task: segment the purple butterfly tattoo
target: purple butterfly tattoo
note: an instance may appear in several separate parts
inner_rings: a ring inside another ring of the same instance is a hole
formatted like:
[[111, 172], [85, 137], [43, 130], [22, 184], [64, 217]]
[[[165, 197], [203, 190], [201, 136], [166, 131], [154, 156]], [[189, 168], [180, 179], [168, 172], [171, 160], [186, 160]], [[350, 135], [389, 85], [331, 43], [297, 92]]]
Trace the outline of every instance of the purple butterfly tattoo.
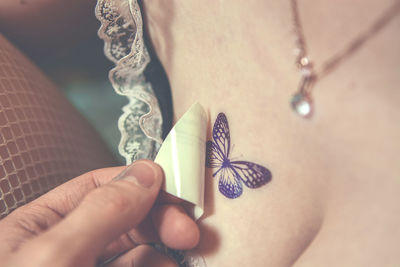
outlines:
[[229, 157], [230, 149], [230, 135], [228, 122], [224, 113], [219, 113], [215, 122], [212, 135], [213, 141], [209, 140], [206, 144], [206, 168], [217, 168], [216, 172], [212, 173], [214, 178], [217, 174], [219, 177], [219, 191], [225, 196], [232, 199], [240, 196], [243, 191], [242, 182], [249, 188], [257, 188], [269, 182], [272, 177], [271, 172], [266, 168], [260, 165], [251, 162], [243, 161], [231, 161]]

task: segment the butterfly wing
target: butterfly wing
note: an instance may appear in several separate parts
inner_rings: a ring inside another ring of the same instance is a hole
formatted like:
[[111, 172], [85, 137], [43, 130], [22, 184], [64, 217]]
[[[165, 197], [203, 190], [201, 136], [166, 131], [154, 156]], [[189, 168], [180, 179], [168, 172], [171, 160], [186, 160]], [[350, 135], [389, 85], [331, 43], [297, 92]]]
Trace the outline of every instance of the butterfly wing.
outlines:
[[216, 143], [212, 141], [207, 141], [206, 144], [206, 167], [209, 168], [219, 168], [221, 167], [224, 160], [224, 156], [221, 151], [221, 150], [218, 149]]
[[229, 158], [230, 146], [230, 135], [228, 122], [226, 117], [224, 113], [219, 113], [215, 122], [213, 129], [213, 134], [212, 132], [213, 139], [216, 145], [216, 149], [220, 150], [220, 151], [225, 158]]
[[242, 194], [243, 190], [242, 181], [248, 188], [257, 188], [269, 182], [272, 177], [271, 172], [266, 168], [260, 165], [251, 162], [243, 161], [239, 161], [229, 162], [230, 145], [230, 135], [228, 122], [224, 113], [219, 113], [215, 122], [212, 135], [213, 137], [213, 141], [207, 141], [206, 146], [206, 167], [211, 168], [220, 168], [213, 175], [219, 175], [219, 191], [225, 196], [229, 198], [237, 198]]
[[234, 161], [230, 163], [232, 168], [237, 176], [237, 179], [240, 179], [247, 187], [252, 188], [257, 188], [267, 183], [272, 179], [272, 175], [270, 171], [266, 168], [260, 165], [251, 162], [243, 161]]
[[228, 198], [232, 198], [231, 199], [239, 197], [242, 193], [243, 189], [243, 187], [240, 180], [233, 169], [229, 167], [225, 167], [227, 168], [223, 168], [218, 172], [220, 176], [219, 181], [219, 190], [222, 194]]
[[212, 133], [214, 141], [207, 141], [206, 146], [206, 167], [211, 168], [221, 168], [223, 161], [229, 157], [230, 145], [230, 136], [228, 122], [226, 117], [223, 113], [219, 113], [215, 122], [213, 129], [213, 133]]

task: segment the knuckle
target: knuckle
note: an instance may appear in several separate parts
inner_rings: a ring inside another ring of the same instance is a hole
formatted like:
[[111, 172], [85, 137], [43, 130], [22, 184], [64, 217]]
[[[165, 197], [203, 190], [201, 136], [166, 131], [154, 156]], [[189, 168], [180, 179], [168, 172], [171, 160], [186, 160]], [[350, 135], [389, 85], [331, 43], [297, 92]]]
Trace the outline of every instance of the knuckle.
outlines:
[[9, 219], [13, 222], [14, 226], [33, 236], [38, 234], [47, 229], [49, 224], [47, 221], [47, 217], [41, 216], [43, 212], [41, 208], [36, 205], [32, 204], [28, 204], [17, 209], [9, 215]]
[[120, 186], [115, 186], [113, 183], [108, 185], [94, 190], [87, 195], [85, 201], [90, 203], [90, 204], [102, 209], [109, 213], [119, 213], [124, 212], [132, 208], [132, 204], [135, 200], [136, 196], [133, 194], [128, 194], [125, 188], [121, 188]]
[[121, 236], [120, 241], [121, 247], [124, 247], [126, 249], [131, 249], [136, 247], [141, 244], [139, 242], [135, 240], [134, 236], [131, 233], [127, 232], [129, 233], [125, 233]]

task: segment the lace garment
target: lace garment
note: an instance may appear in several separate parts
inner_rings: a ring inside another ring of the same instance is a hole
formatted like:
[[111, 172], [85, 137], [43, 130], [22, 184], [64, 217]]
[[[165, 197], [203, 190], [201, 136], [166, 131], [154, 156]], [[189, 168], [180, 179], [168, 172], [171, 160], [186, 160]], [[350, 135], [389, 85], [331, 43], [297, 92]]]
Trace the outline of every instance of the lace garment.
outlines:
[[[117, 65], [109, 73], [109, 79], [113, 87], [118, 94], [125, 96], [129, 99], [129, 104], [123, 107], [123, 113], [119, 120], [118, 125], [121, 135], [119, 150], [120, 154], [125, 157], [127, 164], [141, 158], [154, 159], [162, 142], [162, 118], [158, 102], [151, 85], [146, 79], [143, 73], [147, 65], [150, 61], [150, 57], [143, 40], [143, 25], [139, 3], [135, 0], [99, 0], [96, 7], [96, 16], [101, 23], [98, 35], [105, 41], [104, 54]], [[181, 267], [198, 266], [205, 266], [204, 259], [183, 252], [170, 249], [161, 244], [150, 244], [157, 250], [173, 258]]]
[[162, 118], [157, 99], [150, 83], [146, 81], [143, 72], [150, 60], [149, 54], [144, 44], [142, 20], [140, 8], [136, 0], [99, 0], [96, 7], [96, 17], [102, 22], [98, 34], [105, 41], [104, 52], [107, 57], [117, 65], [109, 73], [109, 79], [113, 87], [118, 94], [125, 96], [129, 99], [129, 103], [122, 109], [123, 113], [118, 122], [118, 126], [121, 133], [121, 139], [119, 147], [119, 153], [125, 157], [127, 164], [142, 158], [154, 159], [155, 156], [162, 142]]

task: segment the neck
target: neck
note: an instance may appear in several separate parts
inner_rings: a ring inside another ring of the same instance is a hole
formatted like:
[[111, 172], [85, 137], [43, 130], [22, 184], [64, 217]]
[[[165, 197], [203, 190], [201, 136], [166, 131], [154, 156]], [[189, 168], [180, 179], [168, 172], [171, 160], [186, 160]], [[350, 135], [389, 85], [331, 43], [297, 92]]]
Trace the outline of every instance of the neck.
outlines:
[[[295, 66], [293, 20], [290, 1], [271, 1], [249, 0], [244, 4], [240, 0], [224, 1], [179, 1], [144, 1], [146, 24], [155, 49], [168, 75], [174, 94], [174, 103], [182, 103], [183, 98], [189, 101], [180, 108], [175, 105], [178, 115], [182, 112], [202, 93], [208, 95], [210, 91], [219, 91], [216, 97], [229, 95], [233, 88], [252, 88], [252, 93], [265, 98], [283, 95], [284, 99], [289, 99], [297, 86], [299, 75]], [[300, 19], [302, 24], [309, 55], [317, 69], [329, 59], [345, 47], [380, 17], [395, 1], [391, 0], [340, 1], [317, 1], [306, 0], [298, 2]], [[379, 51], [378, 55], [394, 52], [390, 51]], [[367, 48], [370, 43], [369, 39], [361, 49]], [[279, 91], [267, 89], [265, 88], [279, 88]], [[399, 45], [399, 37], [394, 41]]]

